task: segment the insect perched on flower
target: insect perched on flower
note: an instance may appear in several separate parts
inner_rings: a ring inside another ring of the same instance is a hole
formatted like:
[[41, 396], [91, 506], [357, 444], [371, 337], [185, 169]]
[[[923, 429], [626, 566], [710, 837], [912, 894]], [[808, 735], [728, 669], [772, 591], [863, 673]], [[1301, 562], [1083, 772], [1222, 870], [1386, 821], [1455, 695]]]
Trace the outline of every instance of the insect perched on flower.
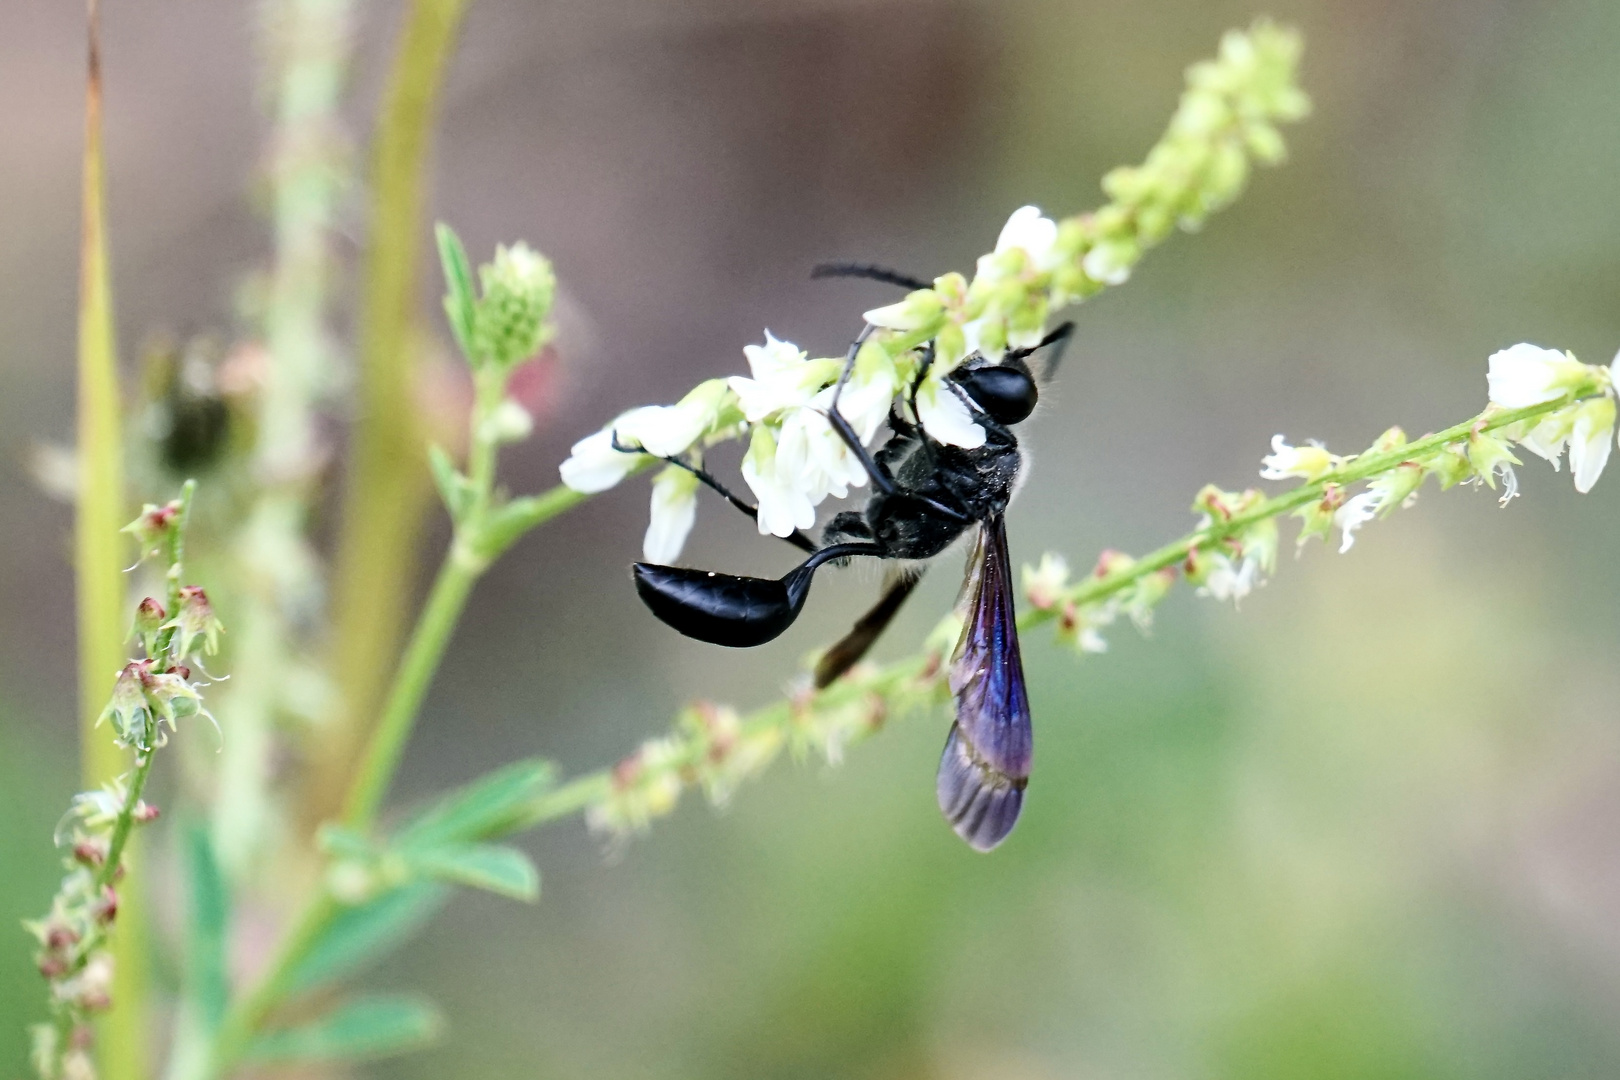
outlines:
[[[1019, 482], [1024, 459], [1012, 429], [1031, 414], [1040, 395], [1028, 358], [1068, 339], [1072, 323], [993, 359], [977, 351], [941, 374], [932, 341], [920, 346], [898, 366], [871, 340], [870, 322], [840, 363], [805, 359], [795, 346], [772, 338], [748, 351], [753, 377], [728, 380], [751, 436], [742, 471], [758, 505], [734, 495], [702, 467], [698, 449], [662, 454], [634, 433], [636, 414], [581, 453], [650, 454], [717, 492], [771, 533], [808, 552], [808, 558], [780, 579], [744, 577], [647, 561], [632, 568], [639, 595], [657, 617], [687, 636], [723, 646], [752, 647], [777, 638], [797, 619], [817, 568], [863, 556], [905, 563], [890, 574], [879, 603], [821, 658], [814, 675], [818, 688], [834, 683], [866, 653], [918, 582], [924, 564], [973, 529], [975, 536], [964, 585], [965, 625], [950, 668], [957, 713], [940, 763], [937, 791], [940, 807], [959, 835], [978, 850], [991, 850], [1007, 836], [1018, 819], [1030, 770], [1032, 732], [1017, 635], [1004, 515]], [[819, 501], [869, 483], [872, 490], [861, 509], [840, 512], [824, 527], [819, 544], [808, 535]], [[925, 289], [922, 283], [870, 267], [822, 267], [817, 276], [862, 276]], [[890, 436], [873, 452], [867, 447], [886, 420]], [[679, 550], [662, 528], [656, 551]], [[1053, 348], [1043, 369], [1049, 375], [1060, 357]], [[655, 524], [660, 501], [670, 501], [654, 487]]]

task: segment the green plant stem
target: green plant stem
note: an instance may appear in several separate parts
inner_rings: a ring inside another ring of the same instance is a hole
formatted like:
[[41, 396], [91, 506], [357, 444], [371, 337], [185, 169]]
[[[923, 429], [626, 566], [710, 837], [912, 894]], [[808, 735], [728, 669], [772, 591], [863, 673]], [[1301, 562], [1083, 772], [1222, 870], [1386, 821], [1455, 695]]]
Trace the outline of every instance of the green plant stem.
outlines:
[[421, 704], [472, 589], [486, 562], [457, 540], [445, 558], [405, 652], [379, 721], [375, 727], [343, 808], [342, 821], [351, 828], [364, 831], [371, 825], [399, 762]]
[[404, 623], [428, 491], [413, 387], [414, 313], [428, 157], [439, 92], [468, 0], [413, 0], [397, 47], [373, 148], [370, 178], [372, 196], [361, 325], [360, 390], [334, 578], [335, 669], [342, 672], [342, 713], [317, 755], [307, 816], [316, 822], [333, 812], [384, 691]]
[[[1334, 471], [1262, 503], [1253, 510], [1215, 522], [1110, 573], [1085, 579], [1062, 598], [1078, 605], [1102, 601], [1149, 574], [1181, 563], [1196, 549], [1208, 548], [1266, 519], [1279, 516], [1321, 499], [1329, 485], [1345, 486], [1366, 479], [1468, 437], [1472, 433], [1493, 431], [1567, 407], [1569, 400], [1559, 400], [1513, 410], [1484, 412], [1468, 420], [1395, 449], [1360, 455]], [[1026, 611], [1019, 619], [1020, 628], [1034, 628], [1059, 616], [1062, 605]]]

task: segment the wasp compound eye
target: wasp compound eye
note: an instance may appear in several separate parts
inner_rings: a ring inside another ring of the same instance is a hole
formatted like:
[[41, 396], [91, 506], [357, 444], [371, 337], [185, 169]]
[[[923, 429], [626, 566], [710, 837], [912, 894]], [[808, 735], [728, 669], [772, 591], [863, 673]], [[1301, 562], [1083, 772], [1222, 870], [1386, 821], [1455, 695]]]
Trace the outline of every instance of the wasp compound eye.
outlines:
[[966, 393], [993, 419], [1004, 426], [1016, 424], [1029, 417], [1038, 402], [1038, 390], [1034, 380], [1028, 371], [1011, 365], [988, 365], [961, 372], [954, 377]]

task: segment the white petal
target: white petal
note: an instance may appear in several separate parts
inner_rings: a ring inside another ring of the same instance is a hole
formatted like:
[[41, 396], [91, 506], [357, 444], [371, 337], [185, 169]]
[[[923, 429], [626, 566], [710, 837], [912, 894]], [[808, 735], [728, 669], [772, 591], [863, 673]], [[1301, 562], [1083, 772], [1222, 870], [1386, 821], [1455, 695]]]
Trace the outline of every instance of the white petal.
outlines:
[[984, 444], [987, 437], [983, 427], [973, 421], [970, 411], [957, 394], [947, 388], [936, 378], [926, 378], [917, 396], [917, 410], [919, 419], [929, 435], [939, 442], [967, 449], [976, 449]]
[[1109, 285], [1119, 285], [1125, 283], [1130, 277], [1132, 265], [1128, 257], [1128, 251], [1120, 246], [1105, 242], [1093, 248], [1082, 258], [1082, 268], [1086, 275], [1096, 281]]
[[649, 525], [644, 538], [643, 554], [648, 563], [671, 564], [678, 558], [695, 521], [697, 477], [672, 467], [659, 476], [652, 486]]
[[1561, 412], [1543, 420], [1520, 441], [1520, 445], [1550, 462], [1556, 471], [1561, 468], [1561, 458], [1570, 433], [1570, 423]]
[[1566, 393], [1558, 383], [1558, 376], [1571, 361], [1564, 353], [1526, 343], [1521, 343], [1492, 354], [1488, 360], [1488, 384], [1490, 401], [1505, 408], [1519, 408], [1554, 400]]
[[703, 432], [706, 426], [706, 417], [701, 409], [678, 405], [674, 406], [648, 406], [635, 409], [619, 418], [613, 428], [623, 445], [639, 445], [649, 453], [661, 457], [669, 457], [684, 453]]
[[1009, 218], [999, 235], [995, 250], [998, 254], [1013, 248], [1023, 249], [1033, 263], [1045, 270], [1057, 237], [1058, 228], [1055, 222], [1043, 216], [1039, 208], [1032, 205], [1027, 205], [1015, 211]]
[[1357, 529], [1375, 516], [1382, 500], [1381, 493], [1377, 491], [1367, 491], [1351, 498], [1335, 512], [1334, 523], [1342, 530], [1342, 542], [1339, 550], [1341, 554], [1348, 552], [1355, 542], [1355, 533]]
[[1569, 448], [1571, 466], [1576, 490], [1583, 494], [1589, 492], [1596, 483], [1608, 460], [1613, 443], [1615, 423], [1615, 407], [1611, 398], [1603, 397], [1587, 403], [1577, 412]]
[[607, 490], [618, 484], [636, 464], [638, 455], [618, 452], [612, 447], [612, 428], [598, 432], [574, 444], [571, 450], [571, 456], [558, 467], [563, 484], [576, 491], [589, 494]]

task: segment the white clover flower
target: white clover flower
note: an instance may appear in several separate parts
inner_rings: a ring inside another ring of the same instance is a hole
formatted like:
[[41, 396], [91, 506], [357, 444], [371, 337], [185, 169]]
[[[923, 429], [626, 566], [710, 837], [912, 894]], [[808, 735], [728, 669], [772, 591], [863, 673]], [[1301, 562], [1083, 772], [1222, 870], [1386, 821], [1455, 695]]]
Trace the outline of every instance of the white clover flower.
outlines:
[[807, 364], [807, 354], [791, 342], [778, 340], [767, 329], [765, 346], [750, 345], [743, 348], [753, 377], [735, 376], [727, 379], [727, 385], [736, 393], [745, 416], [752, 423], [759, 423], [774, 413], [790, 408], [808, 404], [810, 399], [820, 388], [816, 383], [816, 370]]
[[1342, 554], [1348, 552], [1354, 544], [1356, 530], [1376, 516], [1383, 500], [1383, 492], [1370, 489], [1349, 499], [1334, 512], [1333, 523], [1342, 531], [1342, 543], [1338, 551]]
[[614, 427], [610, 426], [572, 445], [570, 457], [559, 466], [559, 474], [564, 484], [577, 492], [591, 494], [607, 490], [617, 485], [636, 465], [640, 454], [618, 452], [613, 446]]
[[1344, 464], [1346, 458], [1329, 453], [1318, 440], [1311, 440], [1306, 445], [1297, 447], [1289, 445], [1282, 434], [1276, 434], [1271, 441], [1272, 453], [1262, 459], [1261, 477], [1270, 480], [1279, 480], [1296, 477], [1309, 481], [1314, 481]]
[[1236, 565], [1226, 553], [1216, 552], [1208, 555], [1208, 569], [1198, 593], [1221, 601], [1232, 600], [1235, 604], [1251, 593], [1258, 583], [1257, 577], [1260, 566], [1260, 559], [1252, 554], [1247, 555]]
[[643, 554], [648, 563], [671, 564], [678, 558], [695, 521], [698, 478], [687, 470], [673, 465], [664, 469], [654, 481], [651, 490], [649, 525], [644, 538]]
[[670, 406], [645, 406], [631, 410], [616, 421], [613, 428], [621, 445], [636, 446], [657, 457], [672, 457], [683, 453], [695, 443], [708, 428], [713, 413], [697, 405], [683, 403]]
[[760, 533], [786, 537], [796, 529], [809, 529], [815, 524], [815, 507], [808, 495], [793, 476], [784, 477], [780, 471], [775, 437], [767, 427], [757, 425], [754, 429], [749, 449], [743, 460], [741, 473], [757, 500], [757, 521]]
[[1082, 259], [1081, 268], [1087, 276], [1106, 285], [1120, 285], [1127, 281], [1139, 253], [1133, 244], [1103, 242], [1092, 248]]
[[916, 398], [916, 408], [919, 421], [931, 436], [939, 442], [967, 449], [975, 449], [985, 444], [987, 436], [984, 428], [974, 421], [967, 405], [946, 383], [936, 367], [931, 369], [919, 388]]
[[1589, 492], [1598, 479], [1608, 460], [1615, 436], [1616, 406], [1612, 397], [1606, 396], [1586, 401], [1576, 410], [1569, 445], [1570, 462], [1576, 490], [1583, 494]]
[[1564, 409], [1544, 418], [1519, 441], [1520, 445], [1550, 462], [1557, 472], [1561, 467], [1561, 457], [1572, 432], [1574, 420], [1574, 410]]
[[1587, 366], [1574, 359], [1570, 354], [1525, 343], [1492, 354], [1488, 360], [1489, 401], [1504, 408], [1520, 408], [1556, 400], [1589, 383], [1591, 379]]
[[839, 399], [838, 412], [850, 422], [863, 444], [869, 444], [888, 416], [899, 385], [899, 378], [892, 359], [880, 348], [862, 349], [858, 356], [854, 370]]
[[833, 428], [826, 415], [834, 389], [829, 387], [812, 399], [812, 406], [791, 410], [782, 421], [776, 454], [776, 472], [783, 481], [797, 486], [813, 504], [818, 504], [830, 494], [840, 498], [846, 497], [850, 486], [860, 486], [866, 482], [867, 476], [864, 466]]
[[1013, 212], [999, 234], [993, 254], [998, 255], [1014, 249], [1022, 249], [1032, 266], [1043, 271], [1052, 270], [1061, 260], [1061, 256], [1054, 250], [1058, 234], [1058, 226], [1053, 220], [1043, 216], [1039, 208], [1033, 205], [1026, 205]]

